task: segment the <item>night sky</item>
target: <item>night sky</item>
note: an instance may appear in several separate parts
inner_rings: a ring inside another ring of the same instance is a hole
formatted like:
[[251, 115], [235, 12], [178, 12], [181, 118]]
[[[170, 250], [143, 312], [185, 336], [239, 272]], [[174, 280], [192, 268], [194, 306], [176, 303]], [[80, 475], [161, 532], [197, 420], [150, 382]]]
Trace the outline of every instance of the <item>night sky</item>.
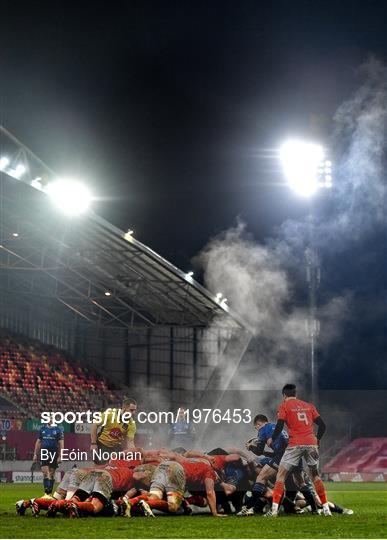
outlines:
[[[168, 1], [59, 2], [2, 0], [0, 16], [0, 122], [61, 175], [84, 179], [100, 199], [94, 206], [97, 212], [122, 229], [134, 229], [136, 237], [184, 270], [191, 269], [191, 260], [213, 235], [235, 224], [238, 215], [258, 240], [263, 240], [286, 219], [303, 217], [306, 205], [281, 184], [281, 173], [275, 160], [262, 159], [264, 149], [275, 147], [290, 134], [311, 134], [317, 121], [319, 136], [328, 138], [332, 125], [332, 115], [358, 84], [356, 68], [372, 54], [385, 62], [387, 54], [387, 3], [343, 1]], [[363, 388], [386, 388], [386, 368], [379, 369], [381, 363], [386, 364], [386, 310], [367, 319], [363, 298], [385, 298], [386, 278], [384, 254], [386, 237], [379, 234], [358, 249], [358, 269], [347, 275], [344, 260], [340, 271], [325, 281], [333, 289], [345, 286], [360, 291], [362, 303], [347, 336], [357, 335], [354, 345], [337, 354], [351, 357], [361, 344], [350, 384], [347, 370], [329, 370], [321, 382], [327, 387], [363, 384]], [[364, 273], [363, 255], [366, 250], [372, 279]], [[373, 369], [363, 370], [364, 357], [372, 356]]]

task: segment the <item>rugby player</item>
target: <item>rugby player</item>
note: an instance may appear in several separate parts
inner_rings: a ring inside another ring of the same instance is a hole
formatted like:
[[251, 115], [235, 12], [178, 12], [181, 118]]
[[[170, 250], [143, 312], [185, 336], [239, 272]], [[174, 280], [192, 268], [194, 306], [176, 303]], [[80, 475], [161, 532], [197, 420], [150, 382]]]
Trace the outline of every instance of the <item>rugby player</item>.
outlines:
[[[331, 516], [330, 510], [324, 486], [318, 471], [319, 461], [318, 447], [326, 428], [325, 424], [313, 404], [297, 399], [296, 384], [287, 384], [282, 388], [283, 401], [278, 408], [277, 423], [271, 439], [267, 441], [269, 446], [273, 446], [280, 435], [286, 423], [289, 434], [289, 444], [282, 457], [274, 486], [271, 510], [266, 515], [272, 517], [278, 516], [278, 512], [284, 491], [285, 482], [289, 471], [298, 466], [301, 459], [304, 459], [309, 469], [310, 476], [322, 505], [324, 516]], [[318, 426], [317, 438], [314, 433], [313, 424]]]
[[72, 498], [84, 477], [88, 472], [93, 470], [98, 467], [103, 469], [104, 465], [85, 468], [74, 468], [68, 471], [67, 470], [52, 497], [44, 497], [21, 500], [16, 502], [16, 510], [19, 515], [23, 516], [27, 508], [30, 508], [36, 518], [39, 514], [40, 510], [48, 510], [52, 505], [52, 514], [55, 515], [58, 509], [54, 503], [58, 501], [68, 500]]
[[[150, 475], [139, 468], [144, 466], [134, 468], [125, 464], [120, 463], [118, 464], [109, 464], [101, 468], [94, 468], [94, 470], [88, 471], [82, 478], [77, 490], [70, 500], [56, 501], [49, 507], [49, 515], [54, 515], [58, 511], [64, 511], [71, 517], [77, 517], [85, 515], [96, 515], [110, 507], [111, 500], [113, 493], [126, 493], [130, 496], [134, 496], [137, 491], [136, 481], [141, 482], [145, 477]], [[152, 473], [155, 467], [146, 466]]]
[[[258, 503], [261, 498], [266, 496], [266, 487], [269, 480], [274, 479], [277, 473], [279, 464], [290, 439], [285, 430], [282, 430], [277, 438], [272, 444], [272, 448], [274, 452], [271, 457], [263, 457], [261, 463], [263, 466], [258, 475], [252, 488], [252, 497], [250, 501], [251, 508], [244, 506], [238, 514], [238, 516], [249, 516], [254, 514], [254, 508]], [[264, 456], [264, 450], [266, 445], [269, 440], [271, 441], [276, 425], [268, 421], [267, 415], [259, 414], [254, 417], [254, 426], [258, 433], [256, 441], [247, 441], [246, 446], [247, 450], [253, 449], [254, 453], [259, 456]]]
[[[140, 449], [136, 449], [141, 451], [142, 460], [136, 459], [126, 460], [110, 459], [108, 464], [94, 465], [93, 467], [79, 468], [73, 468], [65, 473], [52, 498], [45, 497], [22, 500], [16, 502], [16, 510], [19, 515], [24, 515], [27, 508], [31, 508], [32, 513], [37, 516], [41, 510], [48, 510], [48, 517], [54, 517], [58, 511], [62, 511], [65, 507], [65, 502], [73, 498], [80, 485], [88, 473], [95, 471], [103, 470], [109, 467], [109, 465], [113, 465], [117, 468], [127, 468], [134, 469], [150, 458], [146, 455], [151, 453]], [[153, 463], [156, 457], [152, 457]], [[123, 489], [123, 494], [127, 491]]]
[[35, 445], [33, 457], [33, 465], [39, 462], [43, 476], [43, 484], [45, 495], [49, 497], [52, 493], [55, 479], [55, 471], [60, 463], [61, 461], [61, 455], [64, 445], [64, 437], [62, 428], [56, 425], [48, 424], [40, 427]]
[[[179, 509], [183, 501], [185, 489], [185, 471], [181, 464], [172, 460], [165, 460], [157, 466], [151, 479], [149, 495], [141, 495], [138, 497], [127, 500], [127, 495], [125, 496], [126, 504], [125, 515], [130, 518], [131, 507], [135, 504], [146, 501], [150, 509], [155, 509], [167, 513], [176, 513]], [[151, 514], [154, 517], [153, 511]]]
[[181, 464], [184, 470], [186, 479], [186, 489], [193, 494], [197, 494], [201, 495], [204, 491], [206, 500], [211, 512], [214, 517], [225, 517], [225, 515], [218, 513], [217, 509], [215, 489], [215, 482], [219, 481], [219, 477], [207, 459], [197, 458], [187, 458], [175, 452], [170, 452], [168, 458], [174, 460]]

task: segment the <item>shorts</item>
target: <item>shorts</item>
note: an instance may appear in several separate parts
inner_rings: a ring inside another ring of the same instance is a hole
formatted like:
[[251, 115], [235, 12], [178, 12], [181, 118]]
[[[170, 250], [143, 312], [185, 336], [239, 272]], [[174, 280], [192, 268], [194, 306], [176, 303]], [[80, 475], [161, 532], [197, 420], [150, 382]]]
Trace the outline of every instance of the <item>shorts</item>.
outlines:
[[79, 485], [78, 489], [83, 491], [89, 494], [95, 494], [102, 495], [104, 499], [109, 500], [113, 491], [113, 484], [112, 479], [110, 475], [107, 471], [92, 471], [87, 473], [84, 477], [82, 481]]
[[69, 470], [70, 474], [67, 482], [67, 486], [66, 490], [69, 491], [69, 490], [76, 491], [79, 487], [80, 485], [83, 481], [88, 472], [82, 469], [74, 469], [70, 471]]
[[289, 470], [300, 465], [300, 459], [304, 459], [308, 467], [317, 467], [319, 464], [319, 456], [318, 447], [314, 445], [297, 445], [295, 446], [291, 446], [286, 449], [281, 460], [280, 465]]
[[157, 466], [153, 476], [150, 487], [150, 492], [153, 490], [159, 490], [168, 494], [172, 493], [182, 498], [185, 490], [185, 473], [183, 468], [179, 463], [172, 461], [166, 461]]
[[57, 492], [59, 489], [67, 492], [69, 488], [70, 480], [71, 482], [71, 477], [74, 473], [74, 470], [69, 470], [71, 471], [66, 471], [61, 481], [57, 487]]
[[49, 449], [50, 453], [54, 453], [54, 456], [52, 460], [51, 461], [51, 457], [48, 457], [48, 459], [40, 459], [40, 466], [43, 467], [43, 466], [47, 466], [54, 469], [58, 468], [58, 464], [57, 461], [59, 452], [57, 451], [50, 450]]

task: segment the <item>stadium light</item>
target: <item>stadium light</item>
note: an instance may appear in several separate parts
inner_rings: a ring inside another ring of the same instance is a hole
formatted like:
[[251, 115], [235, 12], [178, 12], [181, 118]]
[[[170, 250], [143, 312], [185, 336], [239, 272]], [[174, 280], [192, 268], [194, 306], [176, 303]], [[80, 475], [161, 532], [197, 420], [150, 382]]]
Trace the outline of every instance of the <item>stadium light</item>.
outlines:
[[324, 187], [328, 188], [332, 187], [332, 163], [329, 161], [325, 161], [325, 153], [323, 147], [317, 144], [296, 140], [291, 140], [284, 143], [280, 150], [280, 155], [285, 175], [290, 187], [298, 194], [303, 197], [310, 197], [316, 192], [319, 187]]
[[42, 178], [41, 177], [37, 177], [31, 181], [31, 186], [35, 188], [35, 189], [42, 190], [43, 188], [42, 184], [41, 183]]
[[5, 156], [0, 158], [0, 171], [2, 171], [7, 167], [9, 163], [9, 159]]
[[91, 197], [89, 190], [82, 184], [76, 181], [68, 180], [58, 180], [49, 184], [45, 190], [56, 206], [63, 212], [68, 215], [75, 216], [83, 213], [87, 211], [90, 205]]
[[26, 167], [22, 164], [18, 164], [16, 167], [16, 168], [9, 170], [7, 174], [12, 177], [16, 179], [20, 179], [20, 178], [26, 171]]
[[189, 271], [185, 276], [188, 281], [192, 281], [192, 280], [194, 273], [193, 271]]
[[104, 294], [105, 296], [110, 297], [111, 296], [111, 292], [109, 291], [105, 291]]
[[13, 237], [17, 237], [20, 235], [16, 232], [15, 232], [13, 233], [12, 234]]
[[216, 297], [216, 301], [218, 301], [218, 303], [221, 299], [223, 295], [221, 294], [223, 293], [217, 293]]
[[124, 234], [124, 239], [128, 241], [128, 242], [132, 242], [133, 238], [134, 231], [130, 229]]

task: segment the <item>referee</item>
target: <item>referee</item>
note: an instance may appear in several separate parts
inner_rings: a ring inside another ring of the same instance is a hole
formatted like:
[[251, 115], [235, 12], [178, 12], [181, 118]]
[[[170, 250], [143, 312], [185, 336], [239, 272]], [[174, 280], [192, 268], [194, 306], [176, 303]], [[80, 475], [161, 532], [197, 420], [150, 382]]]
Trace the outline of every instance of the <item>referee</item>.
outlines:
[[[134, 447], [134, 439], [136, 431], [136, 423], [134, 419], [137, 411], [137, 402], [132, 398], [124, 398], [121, 409], [121, 413], [130, 412], [131, 416], [128, 422], [117, 422], [113, 415], [113, 411], [109, 410], [102, 413], [101, 423], [93, 423], [91, 429], [91, 441], [90, 450], [93, 452], [94, 462], [99, 464], [107, 462], [109, 458], [105, 459], [98, 459], [94, 452], [98, 451], [103, 452], [108, 456], [113, 452], [125, 451]], [[102, 425], [106, 421], [106, 425]]]

